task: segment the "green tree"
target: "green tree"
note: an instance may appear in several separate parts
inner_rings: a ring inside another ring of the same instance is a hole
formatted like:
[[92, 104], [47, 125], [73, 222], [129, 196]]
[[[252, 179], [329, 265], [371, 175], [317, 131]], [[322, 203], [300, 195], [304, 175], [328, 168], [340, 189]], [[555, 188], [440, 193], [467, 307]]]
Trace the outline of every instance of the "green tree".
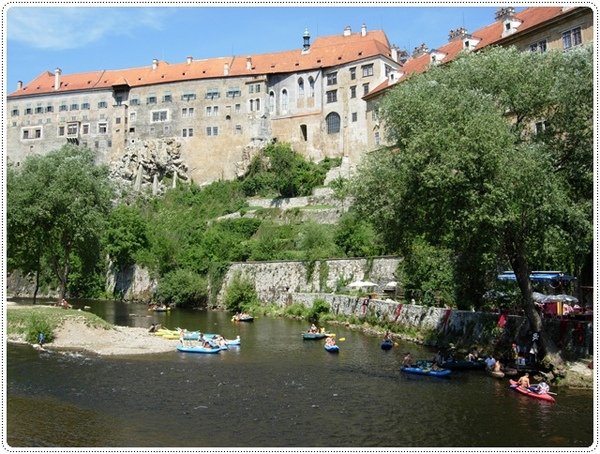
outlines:
[[108, 221], [108, 225], [105, 237], [106, 251], [119, 269], [126, 267], [135, 263], [135, 256], [136, 252], [148, 246], [147, 229], [146, 222], [137, 208], [125, 205], [118, 205], [110, 214]]
[[[450, 249], [456, 258], [475, 260], [480, 274], [484, 274], [492, 256], [509, 265], [515, 272], [531, 329], [541, 333], [541, 352], [551, 362], [560, 363], [556, 347], [543, 331], [541, 319], [533, 304], [529, 273], [538, 250], [546, 250], [549, 230], [553, 239], [560, 237], [563, 248], [585, 252], [591, 243], [592, 225], [590, 190], [592, 163], [591, 135], [593, 104], [592, 54], [588, 49], [572, 52], [520, 53], [513, 49], [491, 49], [485, 52], [466, 55], [449, 65], [433, 68], [400, 84], [384, 100], [383, 115], [389, 137], [396, 146], [370, 155], [357, 176], [355, 194], [357, 210], [374, 224], [391, 247], [407, 253], [417, 237], [429, 244]], [[556, 116], [562, 111], [566, 117], [576, 116], [579, 122], [574, 131], [566, 129], [569, 124]], [[550, 126], [543, 137], [532, 128], [544, 119]], [[575, 163], [564, 149], [573, 149]], [[577, 103], [576, 109], [563, 103]]]
[[336, 244], [344, 253], [347, 257], [367, 257], [381, 254], [383, 250], [383, 246], [377, 233], [371, 223], [359, 217], [352, 211], [342, 217], [335, 229], [334, 236], [334, 240]]
[[170, 272], [160, 278], [156, 294], [156, 299], [161, 303], [179, 306], [206, 306], [208, 294], [206, 278], [188, 269], [178, 269]]
[[[8, 187], [9, 199], [9, 241], [14, 242], [9, 249], [13, 254], [14, 264], [25, 264], [27, 268], [32, 269], [32, 264], [41, 262], [40, 257], [46, 257], [59, 283], [60, 298], [65, 297], [74, 253], [83, 258], [89, 250], [89, 246], [96, 243], [103, 230], [105, 219], [110, 209], [111, 189], [108, 178], [108, 168], [95, 165], [93, 152], [89, 150], [67, 145], [44, 156], [31, 156], [25, 160], [22, 167], [11, 176]], [[33, 246], [31, 254], [26, 260], [23, 255], [23, 248]]]

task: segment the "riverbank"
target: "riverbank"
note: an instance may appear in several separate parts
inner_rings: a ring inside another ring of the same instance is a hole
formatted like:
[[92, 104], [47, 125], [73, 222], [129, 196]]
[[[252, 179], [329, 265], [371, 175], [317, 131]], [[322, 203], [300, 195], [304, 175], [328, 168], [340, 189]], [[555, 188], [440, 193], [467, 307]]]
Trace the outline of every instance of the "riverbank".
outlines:
[[83, 351], [99, 355], [134, 355], [175, 351], [177, 340], [170, 340], [150, 334], [146, 328], [126, 327], [110, 325], [93, 314], [77, 310], [67, 310], [45, 306], [35, 306], [13, 305], [7, 305], [8, 332], [7, 341], [17, 343], [28, 343], [40, 347], [27, 341], [27, 319], [36, 316], [52, 318], [53, 341], [44, 344], [43, 348], [47, 350], [60, 350]]

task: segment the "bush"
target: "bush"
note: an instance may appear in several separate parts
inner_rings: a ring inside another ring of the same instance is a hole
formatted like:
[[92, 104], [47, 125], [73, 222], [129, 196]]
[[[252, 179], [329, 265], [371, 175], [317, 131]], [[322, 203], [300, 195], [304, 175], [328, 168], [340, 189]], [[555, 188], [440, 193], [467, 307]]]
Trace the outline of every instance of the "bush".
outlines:
[[38, 342], [39, 336], [41, 332], [45, 338], [45, 342], [50, 342], [54, 339], [54, 335], [52, 327], [47, 318], [41, 317], [33, 313], [26, 324], [25, 337], [26, 341], [33, 344]]
[[303, 305], [299, 303], [294, 303], [284, 308], [284, 315], [287, 316], [299, 318], [303, 318], [308, 317], [309, 309]]
[[234, 312], [238, 312], [246, 309], [259, 303], [254, 284], [250, 279], [241, 276], [238, 272], [233, 278], [231, 283], [227, 288], [224, 302], [228, 310]]
[[313, 303], [312, 307], [308, 314], [308, 321], [312, 323], [318, 323], [320, 319], [322, 314], [326, 314], [330, 312], [330, 306], [324, 300], [320, 299], [316, 299]]
[[174, 304], [177, 306], [206, 306], [207, 300], [207, 282], [204, 277], [189, 270], [180, 269], [168, 273], [160, 279], [156, 293], [156, 298], [160, 303], [167, 304]]

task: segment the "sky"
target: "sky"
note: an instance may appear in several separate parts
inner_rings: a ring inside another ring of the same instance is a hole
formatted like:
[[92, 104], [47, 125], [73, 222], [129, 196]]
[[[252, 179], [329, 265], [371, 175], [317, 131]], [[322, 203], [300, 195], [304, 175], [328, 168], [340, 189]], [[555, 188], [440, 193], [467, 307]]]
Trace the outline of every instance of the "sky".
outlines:
[[345, 26], [350, 26], [353, 32], [358, 32], [364, 22], [369, 30], [384, 29], [391, 43], [410, 51], [423, 42], [431, 49], [441, 46], [447, 42], [449, 30], [463, 26], [470, 32], [494, 22], [495, 7], [467, 7], [446, 3], [435, 6], [313, 6], [307, 7], [289, 6], [229, 6], [225, 3], [215, 6], [216, 2], [206, 5], [183, 6], [178, 2], [166, 7], [139, 6], [135, 7], [59, 7], [19, 5], [17, 0], [11, 7], [4, 8], [5, 60], [4, 82], [7, 93], [14, 91], [19, 80], [26, 84], [43, 72], [60, 68], [64, 74], [101, 70], [149, 66], [154, 57], [172, 63], [184, 62], [188, 55], [198, 59], [236, 55], [241, 56], [302, 48], [303, 30], [308, 29], [312, 42], [317, 36], [341, 34]]

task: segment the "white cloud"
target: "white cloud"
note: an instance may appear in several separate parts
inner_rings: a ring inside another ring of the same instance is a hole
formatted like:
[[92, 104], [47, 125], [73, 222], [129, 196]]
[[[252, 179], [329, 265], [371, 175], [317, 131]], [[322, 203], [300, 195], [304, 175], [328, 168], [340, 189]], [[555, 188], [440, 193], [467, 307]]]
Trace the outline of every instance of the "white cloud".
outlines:
[[133, 35], [138, 28], [161, 29], [164, 19], [168, 13], [167, 9], [145, 8], [128, 8], [76, 7], [63, 8], [25, 7], [13, 7], [8, 10], [7, 17], [7, 39], [17, 41], [38, 49], [55, 50], [61, 50], [79, 48], [98, 41], [109, 35]]

